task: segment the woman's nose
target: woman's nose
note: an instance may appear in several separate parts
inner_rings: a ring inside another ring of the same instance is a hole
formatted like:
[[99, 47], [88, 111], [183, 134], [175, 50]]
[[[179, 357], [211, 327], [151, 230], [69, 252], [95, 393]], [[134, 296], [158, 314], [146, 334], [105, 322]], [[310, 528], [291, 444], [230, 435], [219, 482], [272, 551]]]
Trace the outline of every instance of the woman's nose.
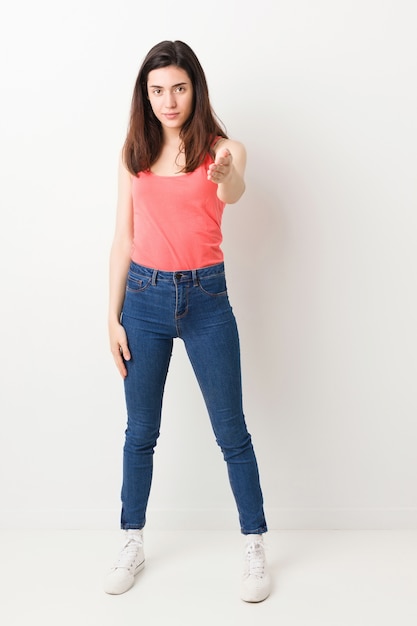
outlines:
[[171, 92], [166, 92], [165, 97], [165, 106], [168, 108], [173, 108], [177, 105], [176, 104], [175, 94]]

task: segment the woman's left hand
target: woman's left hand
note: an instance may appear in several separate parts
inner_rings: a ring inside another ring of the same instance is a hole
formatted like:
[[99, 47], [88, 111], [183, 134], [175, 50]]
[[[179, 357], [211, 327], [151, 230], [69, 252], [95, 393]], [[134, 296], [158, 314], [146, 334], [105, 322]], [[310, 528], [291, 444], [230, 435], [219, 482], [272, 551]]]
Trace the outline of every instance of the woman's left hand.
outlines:
[[219, 184], [223, 183], [227, 181], [231, 173], [232, 167], [232, 156], [230, 152], [227, 148], [222, 148], [217, 151], [214, 163], [209, 166], [207, 173], [208, 180], [210, 180], [214, 183]]

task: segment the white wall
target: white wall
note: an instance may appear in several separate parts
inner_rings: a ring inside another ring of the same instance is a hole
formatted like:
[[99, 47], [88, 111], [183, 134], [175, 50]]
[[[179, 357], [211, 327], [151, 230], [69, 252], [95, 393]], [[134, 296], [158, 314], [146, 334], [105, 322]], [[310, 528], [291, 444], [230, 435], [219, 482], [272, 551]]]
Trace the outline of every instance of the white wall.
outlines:
[[[184, 39], [194, 48], [206, 71], [214, 107], [232, 135], [245, 143], [248, 151], [247, 193], [238, 206], [227, 207], [224, 228], [229, 288], [241, 335], [246, 413], [260, 465], [270, 528], [369, 528], [417, 526], [416, 443], [416, 183], [416, 6], [414, 0], [296, 0], [289, 2], [261, 0], [248, 6], [238, 1], [142, 3], [131, 0], [76, 0], [71, 3], [26, 0], [2, 5], [0, 20], [1, 186], [0, 260], [1, 266], [1, 360], [0, 523], [2, 527], [118, 527], [124, 414], [123, 389], [108, 351], [106, 329], [107, 261], [114, 220], [118, 152], [123, 142], [134, 79], [145, 52], [161, 39]], [[170, 371], [148, 523], [162, 527], [238, 527], [222, 456], [214, 441], [202, 401], [181, 344], [177, 343]]]

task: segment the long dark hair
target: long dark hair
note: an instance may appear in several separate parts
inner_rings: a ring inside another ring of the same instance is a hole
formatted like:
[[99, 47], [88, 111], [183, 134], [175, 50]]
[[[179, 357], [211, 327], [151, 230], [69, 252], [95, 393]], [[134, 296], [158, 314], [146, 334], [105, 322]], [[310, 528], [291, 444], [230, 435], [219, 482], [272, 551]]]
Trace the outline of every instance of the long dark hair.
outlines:
[[163, 142], [162, 127], [152, 110], [147, 93], [147, 79], [150, 71], [171, 65], [184, 69], [193, 84], [193, 104], [192, 113], [181, 129], [180, 136], [185, 155], [186, 164], [182, 171], [187, 172], [193, 171], [202, 164], [217, 136], [227, 138], [226, 134], [214, 112], [210, 103], [206, 78], [200, 62], [191, 48], [182, 41], [163, 41], [153, 47], [146, 56], [140, 69], [135, 85], [132, 100], [129, 125], [126, 139], [123, 149], [123, 159], [128, 170], [135, 175], [142, 171], [149, 170], [160, 154]]

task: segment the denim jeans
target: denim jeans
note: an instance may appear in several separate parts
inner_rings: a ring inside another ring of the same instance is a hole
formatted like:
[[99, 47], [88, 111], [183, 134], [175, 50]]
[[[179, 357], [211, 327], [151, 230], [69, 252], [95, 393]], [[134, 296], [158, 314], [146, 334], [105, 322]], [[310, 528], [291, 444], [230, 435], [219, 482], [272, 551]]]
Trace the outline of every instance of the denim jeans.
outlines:
[[127, 426], [124, 445], [121, 528], [126, 529], [139, 529], [145, 525], [147, 504], [151, 487], [154, 449], [160, 432], [162, 400], [174, 338], [182, 338], [203, 395], [215, 437], [227, 464], [229, 480], [238, 510], [242, 534], [259, 534], [267, 531], [257, 464], [250, 435], [247, 429], [242, 407], [240, 352], [237, 326], [228, 297], [223, 263], [197, 270], [172, 272], [154, 270], [131, 262], [128, 274], [121, 320], [127, 334], [131, 358], [126, 364], [128, 373], [124, 383], [127, 411]]

